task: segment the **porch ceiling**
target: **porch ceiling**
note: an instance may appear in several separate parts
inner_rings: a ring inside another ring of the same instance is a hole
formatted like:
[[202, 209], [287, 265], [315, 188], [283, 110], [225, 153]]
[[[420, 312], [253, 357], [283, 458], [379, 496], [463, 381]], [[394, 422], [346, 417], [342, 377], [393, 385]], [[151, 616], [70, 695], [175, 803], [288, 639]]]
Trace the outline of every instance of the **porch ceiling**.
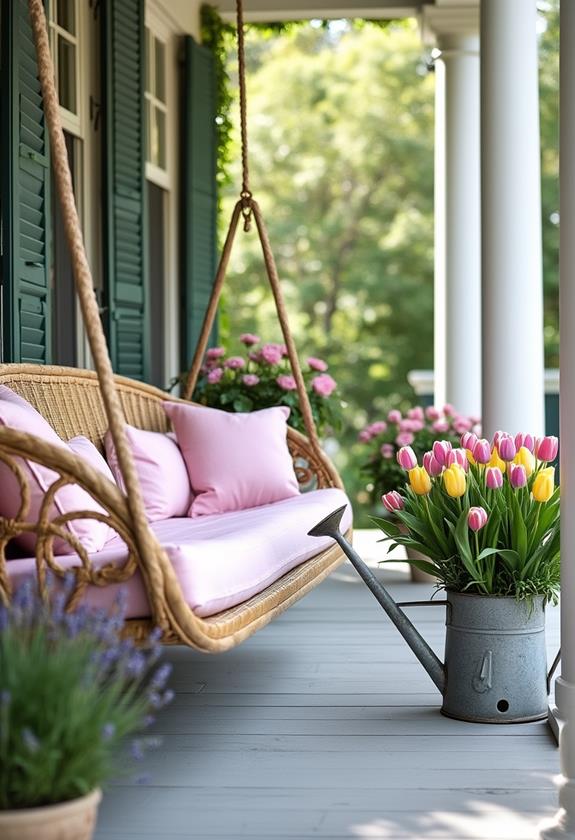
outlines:
[[[376, 19], [387, 19], [400, 18], [417, 15], [424, 5], [433, 4], [433, 0], [360, 0], [359, 4], [350, 0], [249, 0], [245, 4], [244, 16], [246, 20], [263, 22], [270, 21], [340, 18], [350, 17]], [[223, 18], [228, 19], [235, 17], [235, 0], [219, 0], [217, 5]], [[459, 5], [466, 5], [465, 0]]]

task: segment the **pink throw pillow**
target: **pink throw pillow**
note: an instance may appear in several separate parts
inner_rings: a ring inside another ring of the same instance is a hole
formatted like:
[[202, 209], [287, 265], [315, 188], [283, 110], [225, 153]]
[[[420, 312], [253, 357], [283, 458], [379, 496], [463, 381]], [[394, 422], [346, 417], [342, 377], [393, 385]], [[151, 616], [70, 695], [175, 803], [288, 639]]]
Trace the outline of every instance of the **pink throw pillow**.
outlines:
[[[58, 447], [68, 448], [48, 423], [30, 404], [4, 386], [0, 386], [0, 424], [33, 435]], [[27, 522], [36, 522], [46, 491], [58, 477], [58, 473], [32, 461], [21, 461], [28, 476], [31, 498]], [[86, 491], [76, 485], [68, 485], [57, 491], [49, 519], [74, 511], [90, 511], [105, 512]], [[75, 519], [66, 526], [81, 543], [88, 553], [100, 551], [113, 533], [107, 525], [94, 519]], [[19, 482], [6, 464], [0, 461], [0, 517], [15, 518], [18, 514], [21, 502], [21, 494]], [[14, 540], [22, 548], [33, 552], [36, 544], [35, 533], [21, 534]], [[56, 538], [53, 545], [55, 554], [75, 554], [75, 549], [63, 539]]]
[[[134, 457], [136, 469], [140, 482], [147, 516], [151, 522], [177, 517], [185, 517], [192, 501], [192, 494], [185, 462], [178, 446], [172, 435], [138, 429], [131, 426], [126, 426], [126, 435]], [[104, 443], [109, 464], [120, 488], [125, 492], [125, 487], [110, 430], [105, 435]]]
[[78, 435], [68, 441], [68, 445], [75, 453], [86, 461], [96, 470], [100, 472], [114, 484], [116, 484], [114, 476], [108, 464], [103, 456], [89, 439], [82, 435]]
[[164, 403], [164, 409], [172, 423], [185, 460], [192, 489], [195, 495], [188, 514], [191, 518], [257, 507], [298, 495], [299, 489], [286, 439], [289, 407], [275, 407], [249, 413], [230, 413], [216, 409], [177, 403]]

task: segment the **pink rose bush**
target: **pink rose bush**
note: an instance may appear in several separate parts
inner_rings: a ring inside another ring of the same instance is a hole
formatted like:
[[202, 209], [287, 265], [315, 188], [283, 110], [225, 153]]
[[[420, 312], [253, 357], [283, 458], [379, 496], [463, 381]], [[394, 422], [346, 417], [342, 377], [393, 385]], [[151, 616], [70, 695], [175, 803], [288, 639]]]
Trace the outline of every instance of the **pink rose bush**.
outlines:
[[[477, 419], [461, 415], [449, 404], [442, 408], [434, 407], [413, 406], [403, 413], [398, 409], [391, 409], [383, 419], [371, 422], [359, 432], [358, 439], [369, 453], [361, 468], [367, 479], [367, 489], [374, 503], [378, 502], [383, 494], [397, 487], [403, 477], [402, 470], [397, 461], [397, 454], [402, 447], [410, 447], [417, 461], [423, 464], [431, 475], [441, 472], [448, 461], [467, 468], [467, 460], [460, 445], [460, 437], [465, 434], [472, 443], [477, 442], [480, 429]], [[425, 453], [429, 453], [427, 463], [423, 461]]]
[[[437, 440], [419, 457], [411, 444], [399, 448], [395, 461], [402, 475], [396, 486], [382, 493], [381, 502], [389, 517], [374, 520], [385, 534], [384, 540], [419, 551], [418, 557], [407, 561], [436, 578], [439, 586], [452, 591], [513, 597], [520, 599], [541, 598], [545, 601], [556, 601], [560, 583], [560, 490], [555, 484], [555, 462], [558, 455], [558, 439], [552, 436], [536, 439], [529, 435], [512, 436], [500, 431], [490, 440], [478, 438], [476, 433], [466, 430], [456, 446], [449, 440]], [[428, 415], [427, 420], [435, 424], [434, 414]]]
[[[264, 343], [258, 334], [244, 333], [238, 337], [244, 353], [228, 356], [224, 347], [209, 348], [206, 352], [201, 373], [193, 398], [195, 402], [233, 412], [247, 412], [278, 405], [286, 405], [291, 409], [289, 424], [298, 430], [305, 433], [297, 392], [297, 385], [289, 363], [287, 346], [282, 343]], [[320, 434], [340, 428], [341, 402], [337, 396], [337, 382], [328, 372], [328, 363], [321, 358], [311, 356], [301, 363], [304, 382], [318, 430]], [[388, 428], [385, 421], [374, 424], [373, 432], [378, 434]], [[396, 450], [392, 448], [391, 457], [395, 455]]]

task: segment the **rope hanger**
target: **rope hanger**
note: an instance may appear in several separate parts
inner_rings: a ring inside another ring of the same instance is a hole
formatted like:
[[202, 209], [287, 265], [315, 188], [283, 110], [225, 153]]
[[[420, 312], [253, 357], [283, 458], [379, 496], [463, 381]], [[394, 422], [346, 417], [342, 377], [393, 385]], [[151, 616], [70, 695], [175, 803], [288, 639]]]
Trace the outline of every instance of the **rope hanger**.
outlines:
[[197, 382], [217, 311], [239, 220], [243, 218], [245, 233], [250, 231], [253, 216], [262, 249], [264, 264], [271, 289], [291, 368], [296, 384], [300, 408], [308, 437], [314, 451], [320, 455], [321, 449], [311, 407], [292, 334], [289, 325], [287, 312], [278, 274], [266, 227], [258, 204], [254, 198], [250, 188], [248, 150], [246, 81], [243, 10], [242, 0], [236, 0], [239, 90], [241, 142], [242, 182], [240, 197], [233, 210], [212, 290], [183, 394], [184, 399], [191, 399]]

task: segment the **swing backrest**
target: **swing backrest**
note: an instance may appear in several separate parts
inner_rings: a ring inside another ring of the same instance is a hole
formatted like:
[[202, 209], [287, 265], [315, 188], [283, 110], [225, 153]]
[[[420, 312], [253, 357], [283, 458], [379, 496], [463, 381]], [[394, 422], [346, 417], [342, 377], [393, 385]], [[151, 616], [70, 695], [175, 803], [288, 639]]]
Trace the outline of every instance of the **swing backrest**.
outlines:
[[[62, 367], [19, 364], [0, 365], [0, 383], [7, 386], [31, 403], [50, 424], [64, 441], [78, 435], [85, 435], [103, 452], [103, 438], [108, 428], [108, 424], [97, 374], [93, 371]], [[142, 429], [163, 432], [168, 431], [168, 422], [162, 407], [164, 401], [173, 397], [154, 387], [116, 375], [115, 382], [127, 423]]]

